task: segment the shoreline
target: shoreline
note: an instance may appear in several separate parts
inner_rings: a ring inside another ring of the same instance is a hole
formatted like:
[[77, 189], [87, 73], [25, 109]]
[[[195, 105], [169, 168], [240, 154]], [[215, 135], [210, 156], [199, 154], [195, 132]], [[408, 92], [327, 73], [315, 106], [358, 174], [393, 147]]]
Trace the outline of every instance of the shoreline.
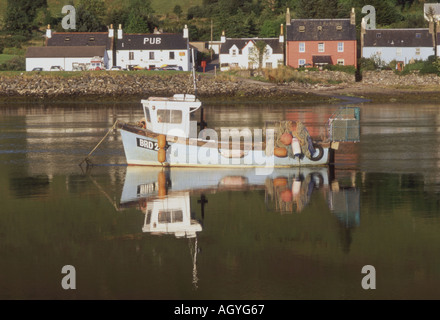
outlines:
[[[343, 104], [353, 104], [396, 103], [400, 104], [417, 103], [440, 103], [440, 85], [431, 80], [421, 84], [405, 76], [397, 76], [395, 82], [389, 81], [385, 83], [380, 77], [375, 84], [371, 80], [358, 82], [350, 81], [334, 84], [323, 82], [290, 82], [280, 84], [254, 80], [249, 78], [207, 74], [198, 74], [197, 94], [200, 99], [211, 103], [234, 102], [242, 103], [259, 101], [264, 102], [273, 101], [300, 104], [315, 104], [320, 103]], [[170, 96], [176, 93], [187, 93], [194, 94], [193, 82], [189, 81], [190, 74], [184, 73], [159, 74], [155, 73], [145, 74], [112, 74], [108, 72], [97, 72], [62, 76], [54, 74], [38, 74], [0, 75], [0, 105], [10, 103], [48, 103], [99, 102], [103, 103], [121, 101], [131, 102], [135, 103], [149, 96]], [[403, 78], [407, 82], [399, 85]], [[417, 76], [416, 80], [423, 79], [422, 76]], [[376, 78], [383, 73], [375, 73]]]

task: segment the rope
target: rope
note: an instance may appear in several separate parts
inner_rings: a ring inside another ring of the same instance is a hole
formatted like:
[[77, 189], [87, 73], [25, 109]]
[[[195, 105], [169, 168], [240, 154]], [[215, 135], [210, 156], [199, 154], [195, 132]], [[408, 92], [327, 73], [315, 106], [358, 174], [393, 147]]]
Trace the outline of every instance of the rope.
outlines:
[[84, 162], [86, 162], [88, 166], [91, 162], [89, 158], [98, 147], [107, 137], [114, 129], [115, 131], [116, 126], [118, 122], [118, 120], [116, 120], [112, 127], [111, 127], [105, 135], [101, 140], [90, 152], [83, 161], [82, 160], [79, 164], [80, 167]]

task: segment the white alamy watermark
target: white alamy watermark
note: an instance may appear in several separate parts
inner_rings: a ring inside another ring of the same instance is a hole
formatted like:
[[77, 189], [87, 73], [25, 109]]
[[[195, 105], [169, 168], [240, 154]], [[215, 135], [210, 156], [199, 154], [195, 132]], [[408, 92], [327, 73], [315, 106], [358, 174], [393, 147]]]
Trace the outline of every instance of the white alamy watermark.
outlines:
[[70, 29], [75, 30], [76, 28], [76, 11], [73, 5], [64, 5], [62, 9], [62, 14], [67, 14], [67, 15], [63, 17], [61, 24], [63, 29], [68, 30]]
[[70, 265], [64, 265], [61, 271], [62, 274], [67, 274], [62, 278], [61, 285], [64, 290], [71, 290], [71, 289], [75, 290], [76, 288], [76, 270], [74, 266]]
[[[268, 175], [272, 173], [274, 168], [274, 151], [275, 129], [266, 129], [265, 134], [265, 141], [263, 141], [263, 129], [255, 129], [243, 128], [239, 129], [223, 128], [220, 131], [220, 140], [217, 131], [210, 129], [204, 129], [199, 132], [197, 139], [194, 137], [188, 140], [184, 137], [184, 133], [179, 130], [173, 129], [168, 131], [167, 135], [176, 137], [175, 142], [171, 145], [169, 153], [169, 161], [176, 164], [191, 164], [214, 165], [224, 166], [225, 165], [239, 166], [246, 165], [255, 167], [256, 175]], [[196, 121], [191, 121], [191, 126], [197, 125]]]
[[364, 16], [363, 19], [365, 22], [365, 29], [369, 30], [374, 29], [376, 29], [376, 10], [374, 6], [370, 5], [367, 5], [362, 8], [362, 14], [368, 14]]
[[362, 279], [361, 284], [362, 288], [366, 290], [372, 289], [376, 289], [376, 270], [374, 266], [370, 265], [366, 265], [361, 269], [362, 274], [366, 274]]

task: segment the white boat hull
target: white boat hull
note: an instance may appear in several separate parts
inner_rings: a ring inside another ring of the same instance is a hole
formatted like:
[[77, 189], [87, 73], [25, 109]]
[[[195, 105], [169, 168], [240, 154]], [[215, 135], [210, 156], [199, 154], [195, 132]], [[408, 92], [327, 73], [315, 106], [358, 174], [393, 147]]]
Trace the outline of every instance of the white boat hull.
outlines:
[[166, 162], [160, 163], [158, 157], [157, 139], [148, 136], [135, 133], [121, 128], [120, 130], [125, 153], [128, 165], [159, 166], [184, 167], [206, 167], [210, 168], [227, 167], [245, 168], [262, 167], [267, 168], [313, 166], [323, 166], [329, 163], [330, 147], [322, 147], [323, 155], [320, 159], [315, 161], [303, 156], [302, 160], [298, 157], [278, 157], [274, 155], [267, 155], [265, 150], [254, 149], [238, 151], [237, 157], [234, 157], [234, 153], [227, 150], [221, 150], [216, 147], [212, 147], [208, 141], [204, 144], [200, 145], [200, 140], [194, 139], [189, 139], [190, 143], [168, 142], [168, 147], [166, 150]]

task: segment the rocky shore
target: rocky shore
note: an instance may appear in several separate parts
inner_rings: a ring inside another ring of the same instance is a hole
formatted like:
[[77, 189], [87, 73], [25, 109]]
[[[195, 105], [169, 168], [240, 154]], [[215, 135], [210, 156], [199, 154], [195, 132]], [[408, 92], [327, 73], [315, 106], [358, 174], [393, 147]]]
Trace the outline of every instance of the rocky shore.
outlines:
[[[360, 82], [355, 82], [355, 76], [342, 72], [328, 71], [302, 73], [300, 81], [292, 81], [285, 83], [258, 81], [243, 77], [220, 74], [216, 76], [212, 74], [199, 74], [197, 78], [197, 92], [200, 97], [211, 98], [219, 97], [228, 98], [256, 98], [291, 97], [295, 95], [319, 97], [323, 99], [342, 95], [363, 97], [368, 99], [382, 97], [398, 100], [401, 95], [418, 96], [422, 93], [434, 100], [440, 98], [440, 77], [433, 75], [408, 74], [404, 76], [398, 75], [391, 71], [376, 71], [364, 72]], [[67, 74], [59, 74], [54, 73], [23, 73], [11, 75], [0, 75], [0, 98], [4, 100], [9, 98], [36, 99], [59, 98], [65, 99], [78, 97], [104, 99], [118, 99], [126, 97], [168, 96], [178, 93], [194, 93], [194, 86], [191, 74], [187, 73], [172, 73], [168, 74], [112, 72], [91, 72]]]

